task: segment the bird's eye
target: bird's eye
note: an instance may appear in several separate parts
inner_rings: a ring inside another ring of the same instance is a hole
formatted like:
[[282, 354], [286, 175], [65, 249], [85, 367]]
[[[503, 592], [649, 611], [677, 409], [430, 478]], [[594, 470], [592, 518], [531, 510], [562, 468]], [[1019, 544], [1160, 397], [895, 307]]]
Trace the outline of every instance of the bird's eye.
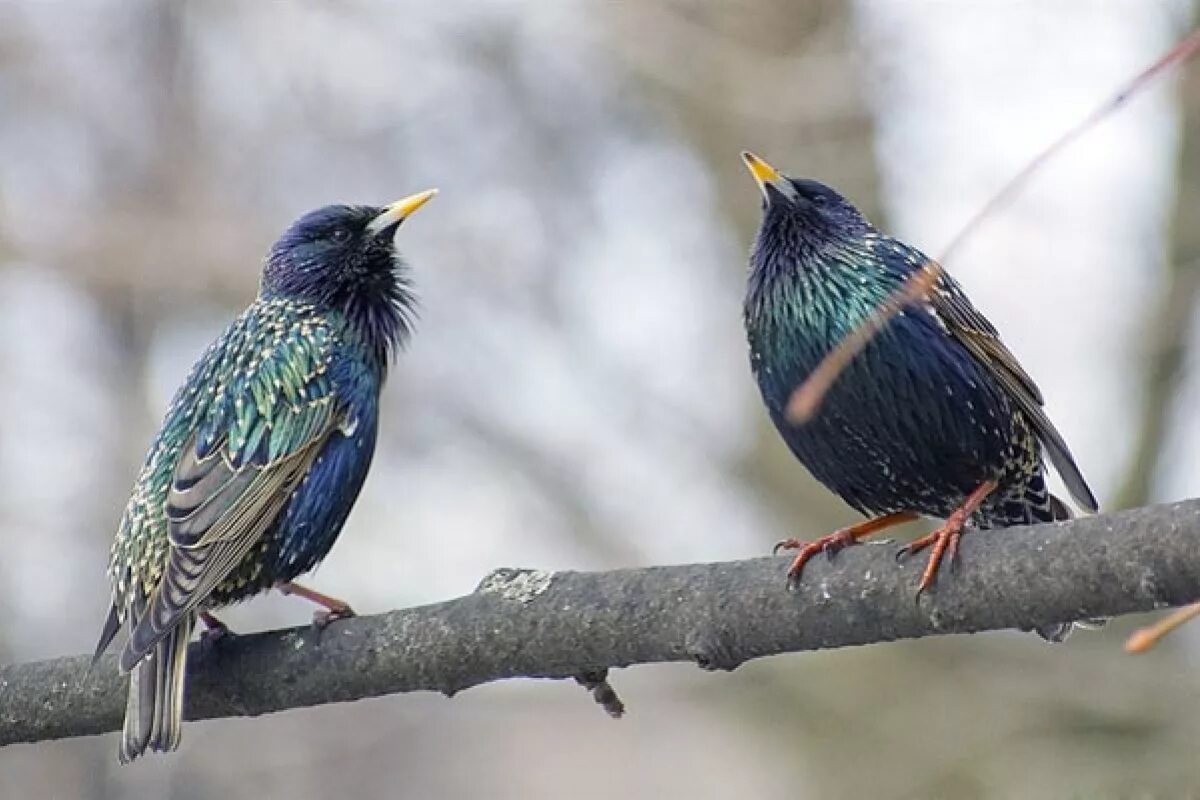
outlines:
[[351, 237], [351, 233], [347, 227], [340, 226], [333, 229], [329, 237], [336, 243], [343, 244], [349, 241]]

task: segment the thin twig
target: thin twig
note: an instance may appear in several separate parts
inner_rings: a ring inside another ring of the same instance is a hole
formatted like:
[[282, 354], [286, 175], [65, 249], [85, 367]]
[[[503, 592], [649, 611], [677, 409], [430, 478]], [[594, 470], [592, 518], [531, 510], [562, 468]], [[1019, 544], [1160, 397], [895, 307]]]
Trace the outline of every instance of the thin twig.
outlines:
[[909, 304], [925, 298], [936, 283], [950, 257], [984, 222], [1012, 200], [1030, 179], [1050, 160], [1107, 117], [1121, 108], [1170, 67], [1186, 62], [1200, 52], [1200, 28], [1196, 28], [1192, 33], [1131, 80], [1116, 94], [1036, 156], [986, 203], [964, 226], [951, 241], [938, 261], [930, 260], [871, 315], [835, 347], [792, 395], [787, 406], [787, 417], [798, 425], [811, 419], [825, 395], [848, 364], [899, 311]]

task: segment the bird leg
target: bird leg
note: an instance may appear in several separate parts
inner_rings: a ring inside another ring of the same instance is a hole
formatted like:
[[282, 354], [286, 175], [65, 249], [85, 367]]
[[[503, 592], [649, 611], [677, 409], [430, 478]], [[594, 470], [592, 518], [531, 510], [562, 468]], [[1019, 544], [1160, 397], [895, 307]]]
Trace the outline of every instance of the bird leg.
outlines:
[[198, 615], [205, 626], [205, 634], [217, 637], [231, 634], [230, 630], [226, 624], [207, 610], [201, 610]]
[[306, 599], [321, 606], [327, 610], [314, 612], [313, 619], [313, 625], [319, 630], [324, 628], [334, 621], [355, 616], [353, 609], [344, 601], [306, 587], [297, 583], [288, 581], [277, 585], [277, 590], [286, 595], [295, 595]]
[[1130, 653], [1142, 653], [1148, 651], [1172, 631], [1194, 618], [1200, 615], [1200, 602], [1185, 607], [1177, 609], [1169, 616], [1148, 627], [1142, 628], [1136, 631], [1130, 636], [1125, 645], [1125, 650]]
[[857, 544], [859, 539], [893, 526], [914, 520], [919, 516], [913, 512], [896, 512], [839, 529], [833, 533], [810, 542], [792, 538], [782, 540], [774, 546], [773, 553], [777, 554], [782, 550], [798, 549], [800, 551], [793, 560], [787, 574], [789, 589], [794, 590], [798, 585], [802, 571], [806, 563], [815, 555], [822, 552], [831, 557], [846, 546]]
[[205, 627], [200, 636], [201, 647], [205, 649], [215, 648], [222, 641], [234, 635], [227, 625], [208, 611], [203, 610], [199, 612], [199, 617]]
[[948, 517], [943, 525], [933, 532], [914, 541], [904, 547], [896, 554], [899, 559], [911, 555], [932, 546], [929, 559], [920, 580], [917, 595], [918, 599], [935, 581], [940, 564], [947, 555], [952, 564], [956, 563], [958, 556], [958, 547], [965, 525], [986, 499], [997, 487], [997, 481], [989, 480], [982, 483], [968, 495], [964, 503]]

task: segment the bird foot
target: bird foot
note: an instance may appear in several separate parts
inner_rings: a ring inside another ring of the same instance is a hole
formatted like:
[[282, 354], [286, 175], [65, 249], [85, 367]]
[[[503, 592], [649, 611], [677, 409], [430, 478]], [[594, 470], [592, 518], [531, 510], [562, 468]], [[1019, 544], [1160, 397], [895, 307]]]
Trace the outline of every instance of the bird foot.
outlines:
[[784, 539], [776, 543], [772, 553], [776, 555], [783, 550], [799, 550], [787, 571], [787, 586], [789, 591], [794, 591], [798, 588], [804, 567], [809, 560], [819, 553], [824, 553], [830, 560], [839, 551], [857, 542], [855, 532], [849, 528], [843, 528], [831, 534], [809, 542], [793, 538]]
[[[830, 559], [838, 552], [848, 546], [861, 543], [862, 539], [886, 528], [916, 519], [917, 515], [911, 512], [895, 512], [843, 528], [831, 534], [810, 542], [792, 538], [782, 540], [774, 546], [773, 553], [777, 555], [782, 550], [796, 549], [800, 551], [793, 560], [787, 574], [787, 585], [789, 590], [795, 590], [798, 586], [804, 566], [815, 554], [823, 552]], [[890, 539], [880, 543], [888, 543]]]
[[928, 548], [932, 549], [918, 586], [917, 599], [934, 584], [941, 562], [948, 560], [952, 571], [957, 568], [959, 561], [959, 544], [963, 531], [964, 523], [951, 519], [939, 529], [904, 546], [896, 554], [897, 560], [902, 560]]
[[318, 632], [322, 631], [334, 622], [339, 620], [353, 617], [357, 615], [349, 605], [343, 604], [341, 608], [316, 611], [313, 615], [312, 626]]
[[200, 636], [201, 648], [210, 650], [218, 646], [221, 642], [231, 638], [235, 635], [228, 626], [212, 614], [206, 611], [201, 611], [199, 615], [205, 627]]
[[340, 599], [309, 588], [294, 582], [286, 582], [277, 585], [277, 589], [284, 594], [302, 597], [318, 605], [323, 607], [323, 611], [314, 612], [313, 625], [319, 630], [324, 628], [336, 620], [355, 616], [355, 612], [347, 602]]
[[959, 544], [966, 524], [987, 497], [996, 489], [997, 485], [995, 481], [985, 481], [969, 494], [961, 506], [954, 511], [940, 528], [925, 536], [921, 537], [900, 549], [896, 555], [898, 561], [931, 547], [929, 558], [921, 577], [916, 595], [916, 602], [934, 584], [941, 564], [948, 558], [952, 569], [957, 568], [959, 560]]

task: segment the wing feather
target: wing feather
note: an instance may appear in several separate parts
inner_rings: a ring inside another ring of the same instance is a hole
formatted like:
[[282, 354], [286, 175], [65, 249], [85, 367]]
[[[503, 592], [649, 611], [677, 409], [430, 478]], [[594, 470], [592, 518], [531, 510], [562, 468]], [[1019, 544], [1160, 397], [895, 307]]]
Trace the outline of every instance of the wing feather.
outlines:
[[1072, 497], [1083, 508], [1094, 513], [1098, 508], [1098, 504], [1064, 440], [1043, 409], [1044, 400], [1040, 389], [1001, 340], [997, 330], [973, 305], [953, 279], [944, 274], [930, 296], [930, 304], [937, 315], [943, 320], [951, 334], [963, 344], [988, 370], [1028, 419]]
[[197, 423], [175, 462], [164, 504], [167, 547], [160, 578], [150, 587], [144, 613], [132, 614], [131, 634], [121, 657], [123, 667], [130, 670], [213, 593], [262, 541], [326, 442], [344, 421], [346, 410], [339, 401], [328, 373], [330, 337], [322, 328], [314, 338], [311, 324], [297, 324], [279, 334], [280, 326], [260, 328], [274, 338], [256, 346], [268, 353], [260, 359], [247, 357], [244, 352], [226, 352], [227, 363], [237, 366], [223, 379], [216, 399]]

